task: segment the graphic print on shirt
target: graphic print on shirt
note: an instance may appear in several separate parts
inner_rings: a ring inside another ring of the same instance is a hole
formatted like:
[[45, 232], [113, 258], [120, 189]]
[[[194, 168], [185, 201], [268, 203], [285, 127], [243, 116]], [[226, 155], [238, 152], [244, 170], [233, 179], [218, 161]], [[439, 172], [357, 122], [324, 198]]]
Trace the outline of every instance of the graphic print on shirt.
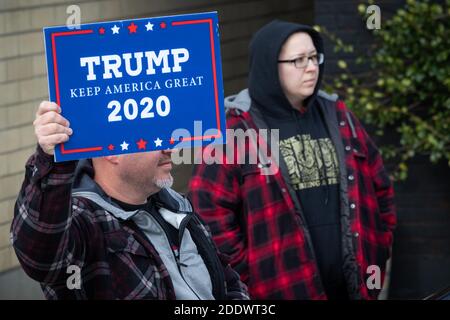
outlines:
[[326, 179], [328, 179], [328, 185], [338, 184], [338, 180], [339, 172], [336, 152], [334, 146], [329, 138], [311, 139], [310, 134], [298, 135], [280, 141], [280, 150], [288, 169], [290, 180], [292, 185], [295, 190], [299, 190], [316, 187], [327, 184]]

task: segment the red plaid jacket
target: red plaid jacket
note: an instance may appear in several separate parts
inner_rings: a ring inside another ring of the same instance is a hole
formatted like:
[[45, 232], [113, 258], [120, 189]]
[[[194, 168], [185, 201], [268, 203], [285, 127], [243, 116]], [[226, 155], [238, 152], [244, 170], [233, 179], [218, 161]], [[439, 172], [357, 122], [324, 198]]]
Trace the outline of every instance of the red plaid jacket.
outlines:
[[[176, 299], [170, 276], [155, 248], [133, 221], [118, 219], [103, 208], [97, 207], [87, 198], [72, 195], [75, 168], [77, 162], [73, 161], [57, 164], [38, 147], [38, 151], [27, 161], [25, 178], [15, 206], [15, 214], [11, 228], [13, 245], [19, 260], [26, 273], [35, 280], [40, 282], [45, 295], [49, 299]], [[213, 285], [213, 294], [218, 299], [248, 299], [246, 286], [239, 280], [239, 275], [231, 269], [226, 257], [217, 252], [210, 234], [195, 214], [186, 227], [200, 240], [205, 253], [202, 257], [208, 265]], [[79, 287], [68, 286], [68, 283], [74, 285], [74, 269], [70, 269], [71, 264], [77, 266], [81, 272]]]
[[[231, 257], [231, 264], [248, 286], [251, 299], [326, 299], [315, 259], [309, 233], [294, 191], [291, 187], [285, 165], [281, 158], [273, 176], [260, 174], [267, 163], [258, 158], [258, 164], [204, 164], [196, 165], [190, 184], [190, 198], [196, 210], [209, 225], [219, 249]], [[323, 114], [337, 152], [340, 165], [340, 179], [343, 269], [350, 299], [376, 299], [380, 289], [369, 289], [366, 283], [371, 274], [367, 269], [371, 264], [379, 266], [383, 282], [386, 261], [389, 257], [393, 238], [392, 232], [396, 223], [393, 186], [386, 172], [378, 150], [360, 123], [341, 101], [336, 102], [317, 96], [318, 104]], [[260, 129], [266, 126], [256, 108], [252, 107], [248, 112], [230, 111], [227, 118], [227, 129]], [[233, 146], [235, 154], [245, 154], [247, 160], [256, 147], [247, 140], [244, 151], [242, 145]], [[275, 160], [270, 163], [275, 166]]]

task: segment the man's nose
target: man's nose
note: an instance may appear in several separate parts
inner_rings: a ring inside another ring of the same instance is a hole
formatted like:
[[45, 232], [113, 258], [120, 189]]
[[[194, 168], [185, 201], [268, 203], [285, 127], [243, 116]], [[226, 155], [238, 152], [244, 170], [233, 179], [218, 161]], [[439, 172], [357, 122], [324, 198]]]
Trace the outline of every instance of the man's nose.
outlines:
[[169, 156], [175, 151], [172, 149], [164, 149], [166, 150], [161, 150], [161, 153], [165, 155]]

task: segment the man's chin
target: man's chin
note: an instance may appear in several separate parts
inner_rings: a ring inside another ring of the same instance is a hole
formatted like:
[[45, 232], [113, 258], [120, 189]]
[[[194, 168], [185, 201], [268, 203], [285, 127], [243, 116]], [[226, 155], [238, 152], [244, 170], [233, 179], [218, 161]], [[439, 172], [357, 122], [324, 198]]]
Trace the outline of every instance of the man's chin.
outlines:
[[165, 188], [169, 188], [172, 187], [174, 179], [173, 178], [169, 173], [167, 177], [155, 179], [154, 183], [157, 187], [161, 189]]

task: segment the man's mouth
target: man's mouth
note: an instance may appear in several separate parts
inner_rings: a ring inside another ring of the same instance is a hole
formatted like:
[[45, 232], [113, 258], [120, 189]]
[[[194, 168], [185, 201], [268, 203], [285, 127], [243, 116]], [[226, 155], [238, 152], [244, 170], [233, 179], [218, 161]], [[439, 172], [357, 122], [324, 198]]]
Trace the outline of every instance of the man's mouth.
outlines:
[[168, 160], [169, 161], [165, 161], [158, 164], [158, 166], [171, 165], [172, 165], [172, 161]]

